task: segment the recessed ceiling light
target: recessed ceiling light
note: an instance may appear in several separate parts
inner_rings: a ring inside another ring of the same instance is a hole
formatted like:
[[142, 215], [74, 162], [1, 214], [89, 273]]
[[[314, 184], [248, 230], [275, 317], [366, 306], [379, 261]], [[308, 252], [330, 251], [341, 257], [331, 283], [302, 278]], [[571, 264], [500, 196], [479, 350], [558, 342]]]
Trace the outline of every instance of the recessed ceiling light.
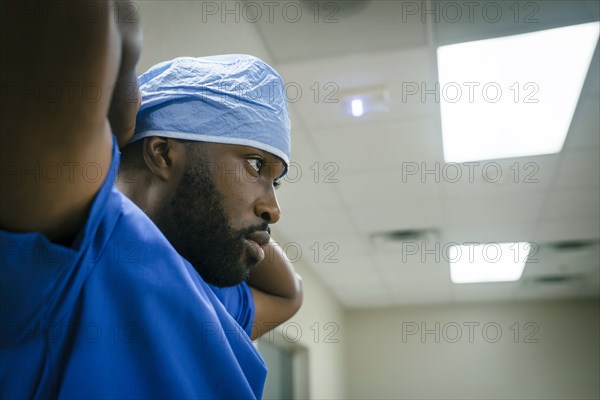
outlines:
[[443, 46], [437, 49], [439, 82], [437, 93], [440, 103], [445, 162], [461, 162], [556, 153], [561, 152], [598, 39], [600, 22], [589, 23], [511, 36]]
[[372, 86], [368, 87], [359, 87], [340, 91], [342, 112], [347, 115], [354, 117], [359, 117], [381, 113], [385, 113], [390, 111], [390, 103], [389, 92], [387, 88], [383, 86]]
[[517, 242], [515, 243], [501, 243], [471, 244], [450, 246], [448, 257], [450, 264], [451, 280], [455, 283], [498, 282], [518, 281], [521, 277], [531, 247], [529, 243], [525, 242]]
[[351, 111], [353, 116], [355, 117], [359, 117], [363, 115], [364, 111], [363, 105], [363, 101], [360, 99], [353, 99], [351, 103]]

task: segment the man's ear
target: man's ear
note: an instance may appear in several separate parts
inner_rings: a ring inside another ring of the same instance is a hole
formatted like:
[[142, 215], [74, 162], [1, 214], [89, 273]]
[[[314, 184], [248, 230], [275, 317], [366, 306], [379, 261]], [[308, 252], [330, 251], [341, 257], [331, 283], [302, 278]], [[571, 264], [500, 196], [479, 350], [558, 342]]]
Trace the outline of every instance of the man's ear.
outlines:
[[149, 137], [143, 139], [142, 152], [144, 161], [151, 173], [162, 181], [167, 181], [175, 175], [180, 173], [186, 161], [186, 155], [185, 146], [173, 139], [153, 136]]

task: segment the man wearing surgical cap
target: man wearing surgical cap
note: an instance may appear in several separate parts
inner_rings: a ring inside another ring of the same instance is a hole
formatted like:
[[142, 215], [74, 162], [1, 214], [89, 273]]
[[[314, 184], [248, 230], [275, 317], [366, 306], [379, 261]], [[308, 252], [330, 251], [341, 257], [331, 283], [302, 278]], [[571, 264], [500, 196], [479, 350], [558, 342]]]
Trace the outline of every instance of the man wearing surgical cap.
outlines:
[[[248, 55], [227, 55], [199, 58], [183, 57], [154, 66], [139, 78], [142, 100], [132, 141], [123, 150], [118, 187], [150, 217], [181, 256], [192, 264], [200, 276], [197, 280], [208, 283], [228, 312], [253, 340], [291, 317], [300, 306], [302, 292], [299, 280], [281, 250], [270, 237], [269, 225], [279, 221], [280, 211], [275, 192], [289, 165], [290, 151], [290, 126], [283, 83], [277, 72], [261, 60]], [[216, 369], [229, 363], [236, 364], [256, 356], [251, 352], [236, 351], [234, 359], [226, 359], [227, 349], [222, 349], [222, 359], [206, 364]], [[224, 335], [229, 340], [240, 341], [238, 335], [228, 338], [228, 330], [224, 329]], [[202, 318], [203, 308], [198, 306], [197, 318]], [[209, 346], [220, 347], [220, 342], [216, 341]], [[206, 285], [200, 284], [200, 290], [206, 290]]]

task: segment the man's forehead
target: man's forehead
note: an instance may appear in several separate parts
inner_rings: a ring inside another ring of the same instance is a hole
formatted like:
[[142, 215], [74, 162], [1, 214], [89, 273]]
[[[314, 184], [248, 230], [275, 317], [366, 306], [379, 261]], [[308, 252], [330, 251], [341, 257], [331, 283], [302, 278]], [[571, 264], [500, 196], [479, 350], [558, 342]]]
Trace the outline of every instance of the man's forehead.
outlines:
[[254, 147], [250, 146], [242, 145], [231, 144], [227, 146], [235, 147], [241, 151], [249, 153], [257, 153], [267, 159], [271, 162], [278, 163], [285, 165], [284, 161], [279, 157], [268, 151]]

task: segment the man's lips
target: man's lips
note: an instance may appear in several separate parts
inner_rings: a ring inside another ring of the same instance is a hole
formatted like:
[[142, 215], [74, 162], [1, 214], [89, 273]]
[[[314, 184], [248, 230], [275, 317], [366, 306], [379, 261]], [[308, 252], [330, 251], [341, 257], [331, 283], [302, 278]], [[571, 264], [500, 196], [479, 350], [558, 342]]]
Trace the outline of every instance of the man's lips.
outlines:
[[265, 231], [256, 231], [246, 236], [247, 239], [255, 242], [261, 247], [269, 243], [270, 239], [270, 234]]
[[269, 243], [270, 239], [270, 235], [265, 231], [256, 231], [246, 236], [245, 240], [247, 241], [256, 260], [259, 264], [265, 257], [265, 253], [262, 247], [263, 246]]

